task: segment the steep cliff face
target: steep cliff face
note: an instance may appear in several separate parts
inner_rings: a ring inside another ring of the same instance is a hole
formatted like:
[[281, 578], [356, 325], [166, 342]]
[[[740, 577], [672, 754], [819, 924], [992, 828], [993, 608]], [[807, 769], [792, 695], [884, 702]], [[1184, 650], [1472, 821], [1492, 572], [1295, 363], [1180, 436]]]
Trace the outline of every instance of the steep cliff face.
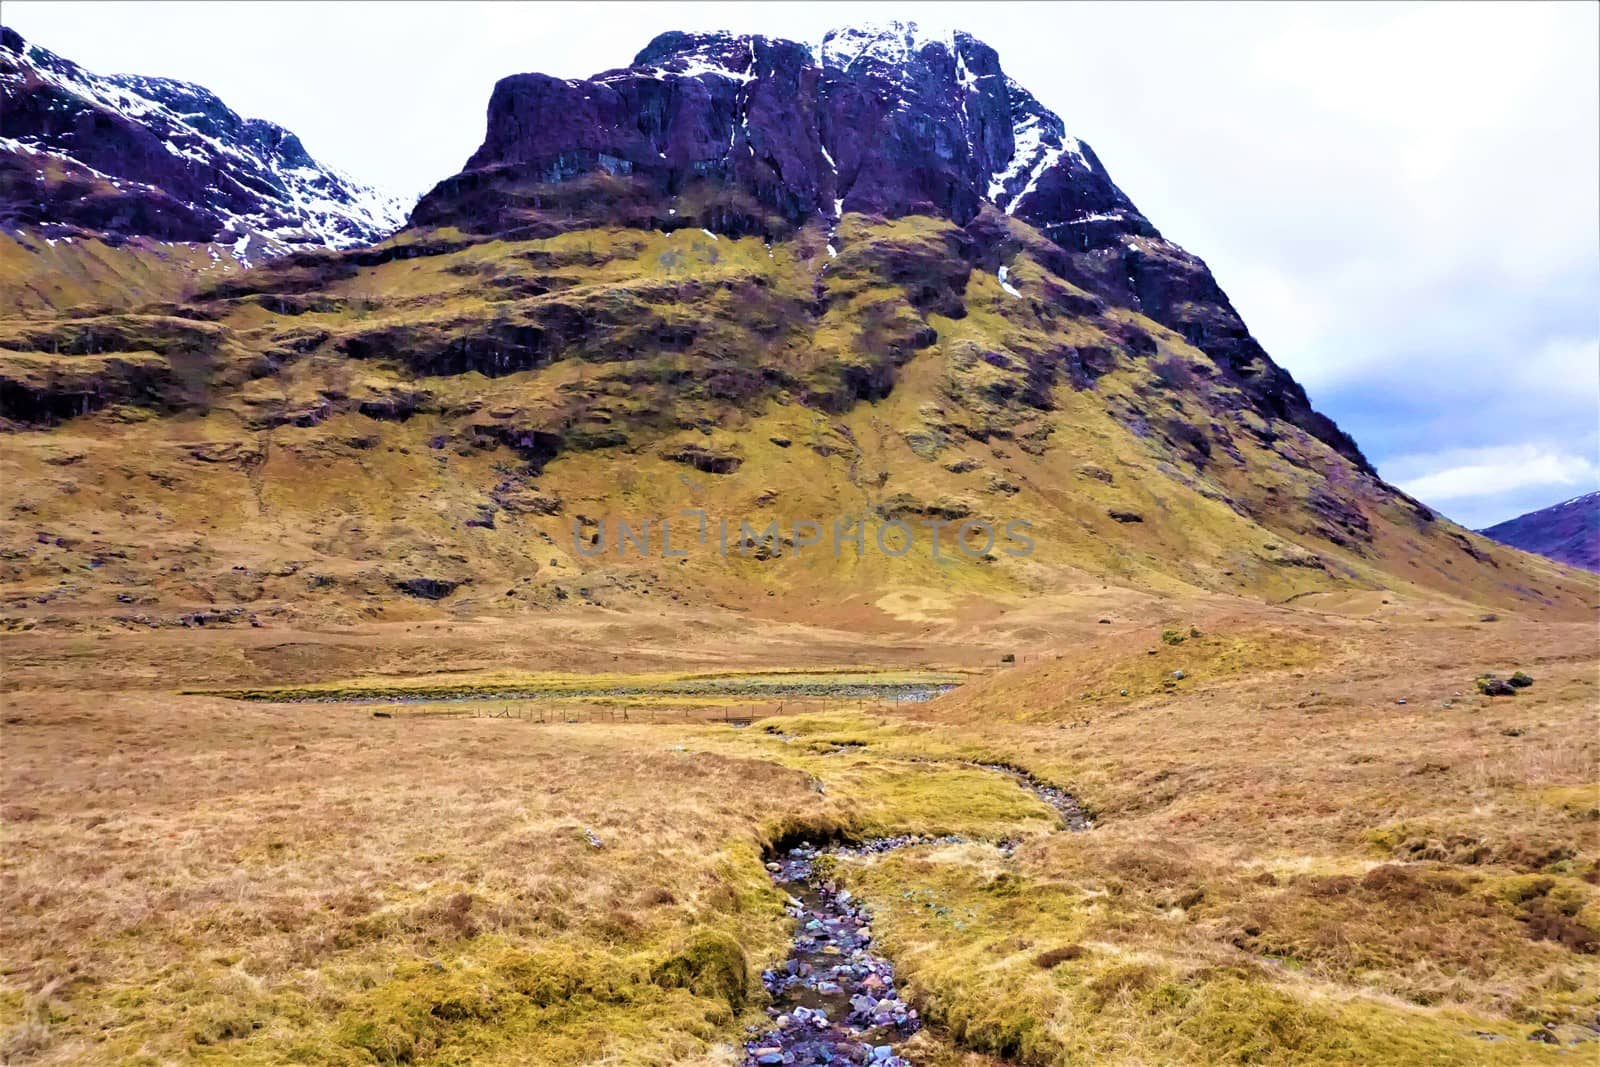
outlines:
[[629, 66], [577, 81], [527, 73], [502, 79], [490, 100], [485, 141], [460, 174], [441, 183], [417, 206], [413, 226], [453, 225], [471, 232], [542, 236], [600, 224], [663, 228], [702, 226], [718, 232], [775, 239], [811, 224], [833, 230], [847, 211], [887, 217], [930, 213], [969, 227], [987, 207], [1028, 224], [1060, 247], [1049, 266], [1061, 277], [1178, 331], [1208, 355], [1259, 412], [1298, 425], [1370, 471], [1355, 442], [1311, 406], [1303, 390], [1256, 342], [1202, 261], [1162, 237], [1112, 180], [1092, 149], [1067, 131], [1061, 119], [1003, 73], [996, 51], [965, 33], [930, 38], [908, 23], [879, 28], [835, 30], [815, 46], [759, 36], [667, 33], [652, 41]]
[[[597, 173], [632, 178], [669, 199], [704, 181], [740, 185], [777, 218], [792, 226], [850, 211], [880, 214], [939, 213], [964, 226], [986, 202], [1047, 232], [1075, 227], [1067, 244], [1099, 246], [1124, 233], [1155, 234], [1085, 145], [1066, 133], [1061, 120], [1003, 73], [995, 50], [961, 32], [945, 38], [923, 37], [913, 25], [895, 24], [885, 30], [834, 30], [817, 46], [763, 37], [673, 33], [661, 35], [638, 54], [631, 66], [579, 81], [526, 73], [502, 79], [491, 98], [485, 142], [468, 162], [463, 175], [504, 167], [500, 175], [553, 184]], [[449, 180], [419, 208], [416, 221], [425, 222], [451, 207], [451, 191], [470, 181]], [[506, 219], [480, 218], [478, 224], [502, 223]]]
[[170, 241], [227, 243], [242, 261], [306, 247], [342, 248], [368, 243], [394, 231], [403, 219], [402, 205], [315, 161], [292, 132], [267, 121], [241, 118], [206, 88], [164, 78], [95, 75], [0, 26], [0, 228], [36, 228], [51, 240], [66, 236], [117, 239], [140, 236]]

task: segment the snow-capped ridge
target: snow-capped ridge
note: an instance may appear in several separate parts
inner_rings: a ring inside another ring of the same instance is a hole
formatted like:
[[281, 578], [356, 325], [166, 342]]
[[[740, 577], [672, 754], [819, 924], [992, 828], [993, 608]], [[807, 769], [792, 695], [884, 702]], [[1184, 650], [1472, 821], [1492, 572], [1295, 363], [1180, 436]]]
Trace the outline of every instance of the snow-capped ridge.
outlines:
[[941, 34], [924, 32], [916, 22], [892, 20], [884, 23], [865, 23], [841, 27], [828, 31], [812, 51], [820, 67], [848, 70], [863, 60], [874, 61], [890, 66], [903, 66], [931, 45], [938, 45], [955, 55], [957, 33], [953, 31]]
[[[108, 184], [118, 194], [156, 199], [155, 206], [108, 212], [131, 236], [144, 218], [147, 225], [177, 225], [160, 220], [179, 210], [194, 236], [249, 248], [257, 258], [308, 246], [342, 248], [369, 243], [397, 230], [406, 221], [402, 202], [313, 159], [293, 132], [266, 120], [240, 117], [207, 88], [173, 79], [135, 75], [98, 75], [6, 31], [0, 39], [0, 107], [7, 109], [11, 136], [0, 150], [47, 155], [61, 162], [65, 172], [81, 181]], [[38, 205], [13, 205], [5, 213], [25, 219], [41, 213]]]
[[[1061, 120], [1011, 78], [1004, 76], [991, 49], [963, 30], [925, 31], [914, 20], [846, 25], [829, 30], [817, 41], [806, 43], [720, 31], [709, 33], [670, 32], [659, 35], [636, 56], [633, 66], [601, 74], [596, 80], [613, 83], [636, 77], [728, 79], [745, 86], [773, 73], [757, 68], [757, 47], [802, 49], [811, 66], [837, 77], [870, 77], [900, 90], [896, 111], [912, 110], [929, 86], [945, 86], [941, 94], [959, 110], [969, 157], [981, 162], [978, 196], [1013, 216], [1059, 171], [1089, 175], [1097, 169], [1083, 143], [1067, 132]], [[990, 78], [1002, 79], [1011, 127], [1010, 156], [994, 159], [994, 145], [986, 149], [976, 142], [983, 135], [970, 107]], [[836, 174], [839, 166], [825, 144], [820, 150], [827, 167]], [[1052, 219], [1053, 225], [1067, 225], [1066, 220]]]
[[1600, 505], [1600, 491], [1591, 491], [1549, 506], [1546, 510], [1550, 511], [1578, 508], [1596, 505]]

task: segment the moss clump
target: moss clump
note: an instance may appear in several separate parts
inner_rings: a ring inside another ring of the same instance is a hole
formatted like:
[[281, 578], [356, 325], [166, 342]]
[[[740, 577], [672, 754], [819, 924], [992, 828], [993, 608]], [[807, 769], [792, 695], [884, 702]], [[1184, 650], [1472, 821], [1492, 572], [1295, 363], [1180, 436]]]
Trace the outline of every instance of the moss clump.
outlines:
[[220, 1002], [204, 1007], [190, 1033], [193, 1044], [201, 1046], [215, 1045], [248, 1037], [263, 1024], [248, 1005], [226, 1002]]
[[364, 1051], [380, 1064], [407, 1064], [425, 1058], [447, 1040], [452, 1030], [493, 1021], [512, 1007], [517, 997], [509, 986], [484, 980], [488, 976], [434, 964], [408, 964], [398, 970], [394, 978], [372, 990], [358, 1007], [348, 1013], [337, 1030], [336, 1039], [339, 1044]]
[[725, 1000], [735, 1012], [742, 1010], [749, 993], [749, 966], [742, 946], [732, 937], [722, 931], [710, 931], [695, 935], [687, 947], [664, 960], [653, 969], [651, 976], [653, 982], [666, 988], [685, 988], [697, 995]]
[[1086, 983], [1086, 988], [1091, 1005], [1098, 1011], [1119, 996], [1149, 989], [1160, 980], [1160, 972], [1150, 964], [1136, 961], [1114, 963]]
[[1573, 817], [1586, 820], [1600, 820], [1600, 782], [1574, 786], [1552, 786], [1540, 791], [1540, 800], [1559, 808]]
[[1186, 636], [1182, 633], [1176, 630], [1164, 630], [1161, 635], [1161, 639], [1164, 644], [1175, 646], [1181, 644], [1186, 640]]
[[1515, 688], [1525, 688], [1533, 685], [1534, 679], [1524, 672], [1519, 670], [1512, 675], [1508, 681], [1509, 685]]
[[445, 1045], [515, 1030], [510, 1021], [523, 1013], [548, 1008], [567, 1008], [580, 1004], [597, 1007], [623, 999], [642, 976], [617, 961], [556, 946], [535, 951], [486, 945], [487, 954], [464, 964], [446, 965], [437, 961], [408, 962], [396, 967], [389, 979], [371, 988], [355, 1001], [339, 1020], [333, 1035], [334, 1044], [362, 1051], [380, 1064], [403, 1064], [424, 1060]]

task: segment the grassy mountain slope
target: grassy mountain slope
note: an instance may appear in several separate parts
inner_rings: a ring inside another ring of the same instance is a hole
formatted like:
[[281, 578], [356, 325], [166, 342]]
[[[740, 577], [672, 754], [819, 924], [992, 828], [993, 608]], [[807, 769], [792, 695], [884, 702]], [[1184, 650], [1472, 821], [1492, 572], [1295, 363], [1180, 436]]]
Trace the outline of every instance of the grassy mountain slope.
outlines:
[[[207, 623], [463, 616], [656, 602], [755, 606], [892, 622], [950, 616], [1031, 594], [1118, 585], [1167, 594], [1213, 591], [1282, 601], [1316, 591], [1393, 589], [1498, 606], [1572, 612], [1595, 596], [1572, 572], [1502, 548], [1437, 518], [1294, 426], [1265, 417], [1178, 334], [1078, 289], [1050, 269], [1059, 253], [1023, 224], [984, 215], [986, 241], [944, 220], [849, 215], [832, 239], [815, 227], [773, 244], [698, 230], [588, 229], [527, 242], [474, 238], [449, 230], [409, 232], [369, 250], [293, 257], [227, 277], [161, 275], [138, 306], [114, 303], [148, 253], [80, 251], [54, 310], [18, 301], [0, 324], [0, 395], [12, 427], [0, 447], [9, 496], [3, 522], [8, 625], [168, 624], [199, 611]], [[1031, 523], [1032, 555], [959, 552], [947, 527], [935, 560], [927, 518]], [[823, 544], [800, 552], [717, 554], [717, 519], [738, 526], [818, 520]], [[831, 550], [829, 525], [841, 516], [912, 523], [919, 545], [902, 556]], [[615, 523], [674, 518], [673, 546], [689, 558], [664, 560], [657, 526], [648, 557], [615, 552]], [[704, 509], [714, 528], [700, 544], [685, 507]], [[601, 555], [584, 542], [607, 524]]]
[[98, 240], [75, 237], [48, 238], [28, 233], [0, 233], [0, 314], [7, 316], [48, 316], [53, 313], [83, 314], [90, 309], [125, 310], [155, 301], [179, 299], [212, 282], [244, 268], [225, 248], [208, 244], [158, 241], [136, 237], [113, 245]]

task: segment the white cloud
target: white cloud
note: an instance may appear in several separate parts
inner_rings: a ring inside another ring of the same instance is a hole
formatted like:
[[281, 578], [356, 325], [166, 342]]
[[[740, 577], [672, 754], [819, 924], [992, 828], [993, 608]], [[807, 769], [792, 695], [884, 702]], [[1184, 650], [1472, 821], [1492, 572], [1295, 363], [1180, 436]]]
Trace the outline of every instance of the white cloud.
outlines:
[[1551, 338], [1508, 366], [1507, 384], [1509, 388], [1545, 392], [1563, 393], [1590, 406], [1600, 405], [1600, 337], [1588, 338], [1557, 336]]
[[1389, 470], [1419, 469], [1425, 473], [1400, 479], [1399, 487], [1423, 501], [1453, 501], [1503, 495], [1530, 488], [1557, 487], [1586, 490], [1600, 482], [1600, 465], [1591, 457], [1572, 453], [1544, 444], [1526, 444], [1447, 452], [1431, 455], [1400, 457], [1385, 466]]

